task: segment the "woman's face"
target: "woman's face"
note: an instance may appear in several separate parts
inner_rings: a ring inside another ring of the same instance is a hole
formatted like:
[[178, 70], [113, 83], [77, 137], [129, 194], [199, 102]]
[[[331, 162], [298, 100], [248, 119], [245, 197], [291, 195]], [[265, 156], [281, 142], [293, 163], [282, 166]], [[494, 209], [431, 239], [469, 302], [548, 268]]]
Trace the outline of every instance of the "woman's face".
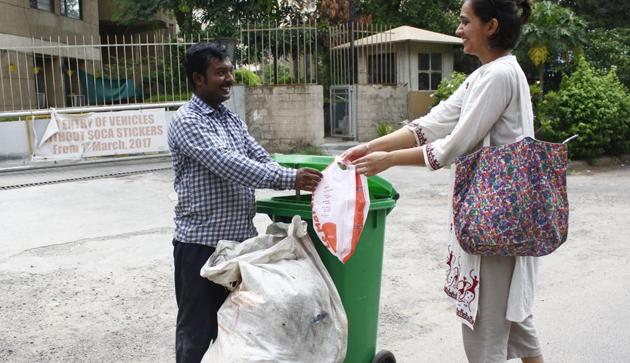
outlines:
[[484, 23], [482, 21], [475, 13], [469, 1], [465, 1], [462, 6], [460, 14], [460, 23], [456, 31], [456, 35], [463, 39], [463, 49], [466, 54], [474, 55], [478, 57], [488, 51], [488, 40], [490, 36], [495, 31], [492, 22]]

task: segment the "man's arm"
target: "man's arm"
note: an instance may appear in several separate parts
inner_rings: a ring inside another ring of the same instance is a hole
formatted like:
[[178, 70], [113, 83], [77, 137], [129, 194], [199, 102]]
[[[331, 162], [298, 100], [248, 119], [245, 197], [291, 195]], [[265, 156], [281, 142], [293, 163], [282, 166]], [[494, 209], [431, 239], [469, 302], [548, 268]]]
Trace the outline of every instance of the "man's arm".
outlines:
[[255, 160], [262, 163], [267, 163], [274, 162], [272, 158], [268, 152], [249, 134], [246, 128], [243, 129], [244, 138], [246, 146], [247, 153], [251, 159]]
[[[268, 152], [248, 133], [246, 124], [241, 119], [242, 125], [243, 135], [248, 156], [252, 159], [262, 163], [269, 164], [278, 165], [272, 158]], [[313, 191], [317, 186], [323, 175], [317, 170], [309, 168], [302, 168], [297, 170], [295, 185], [295, 189], [310, 191]]]
[[205, 166], [210, 172], [234, 183], [255, 188], [292, 189], [295, 185], [297, 171], [295, 170], [281, 167], [273, 163], [265, 163], [250, 159], [248, 156], [240, 154], [228, 148], [217, 134], [210, 129], [200, 124], [196, 118], [191, 116], [180, 119], [176, 124], [172, 125], [174, 140], [183, 154], [196, 160]]

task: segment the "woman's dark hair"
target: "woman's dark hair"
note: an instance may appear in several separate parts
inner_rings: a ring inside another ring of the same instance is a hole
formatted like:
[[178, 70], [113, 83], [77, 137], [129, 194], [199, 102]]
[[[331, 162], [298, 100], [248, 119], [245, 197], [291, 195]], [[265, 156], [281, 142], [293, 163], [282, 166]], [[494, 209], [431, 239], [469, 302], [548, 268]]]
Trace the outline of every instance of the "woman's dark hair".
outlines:
[[205, 72], [208, 65], [214, 58], [218, 59], [222, 61], [228, 57], [225, 48], [219, 44], [206, 42], [202, 42], [192, 45], [186, 52], [184, 62], [186, 74], [191, 85], [194, 89], [193, 73], [196, 72], [205, 75]]
[[469, 1], [475, 14], [485, 23], [489, 22], [491, 19], [496, 18], [498, 22], [498, 30], [490, 37], [489, 42], [490, 47], [504, 49], [514, 49], [520, 35], [522, 25], [526, 23], [531, 13], [532, 0], [465, 0]]

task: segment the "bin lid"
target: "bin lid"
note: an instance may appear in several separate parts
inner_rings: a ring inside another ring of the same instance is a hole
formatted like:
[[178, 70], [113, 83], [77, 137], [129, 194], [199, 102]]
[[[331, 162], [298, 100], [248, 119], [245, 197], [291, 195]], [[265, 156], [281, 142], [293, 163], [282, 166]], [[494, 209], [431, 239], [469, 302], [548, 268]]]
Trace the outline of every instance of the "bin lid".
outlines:
[[[321, 171], [334, 161], [334, 157], [330, 156], [290, 154], [274, 154], [273, 159], [281, 165], [286, 167], [293, 168], [310, 167]], [[392, 185], [385, 179], [379, 176], [368, 177], [368, 188], [371, 199], [390, 199], [397, 200], [399, 195]]]

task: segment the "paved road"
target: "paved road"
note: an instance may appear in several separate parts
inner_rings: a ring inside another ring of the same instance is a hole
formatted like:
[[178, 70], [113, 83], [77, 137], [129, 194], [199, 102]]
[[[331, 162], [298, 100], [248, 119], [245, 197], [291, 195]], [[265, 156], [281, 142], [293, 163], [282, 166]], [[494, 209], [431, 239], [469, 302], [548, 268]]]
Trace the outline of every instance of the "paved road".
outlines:
[[[122, 164], [104, 164], [16, 173], [0, 173], [0, 186], [72, 179], [76, 181], [0, 190], [0, 331], [0, 361], [14, 362], [51, 361], [128, 361], [151, 362], [173, 360], [175, 305], [173, 291], [170, 237], [172, 233], [172, 173], [163, 159]], [[543, 259], [534, 313], [548, 362], [630, 362], [630, 267], [630, 168], [576, 172], [568, 178], [571, 207], [570, 240], [554, 254]], [[431, 173], [419, 168], [400, 168], [384, 173], [400, 192], [402, 198], [387, 219], [379, 340], [379, 347], [394, 351], [399, 362], [464, 362], [465, 358], [460, 340], [460, 327], [453, 317], [453, 311], [441, 292], [444, 275], [447, 172]], [[110, 175], [137, 170], [155, 170], [151, 172], [114, 177]], [[270, 220], [259, 214], [255, 222], [261, 230]], [[111, 177], [100, 179], [78, 179], [107, 173]], [[263, 190], [258, 196], [263, 198], [277, 193]]]

